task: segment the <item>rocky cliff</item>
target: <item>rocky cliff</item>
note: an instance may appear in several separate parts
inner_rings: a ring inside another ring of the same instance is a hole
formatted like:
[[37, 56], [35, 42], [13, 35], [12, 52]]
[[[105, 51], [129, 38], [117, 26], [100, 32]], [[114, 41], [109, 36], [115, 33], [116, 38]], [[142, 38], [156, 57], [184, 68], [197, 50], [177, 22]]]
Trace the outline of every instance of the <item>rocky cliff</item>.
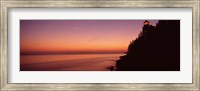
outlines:
[[127, 53], [123, 56], [121, 56], [119, 60], [116, 61], [116, 70], [119, 71], [179, 71], [180, 69], [180, 20], [161, 20], [155, 25], [157, 26], [154, 26], [147, 24], [144, 25], [141, 32], [135, 40], [131, 41], [128, 48]]

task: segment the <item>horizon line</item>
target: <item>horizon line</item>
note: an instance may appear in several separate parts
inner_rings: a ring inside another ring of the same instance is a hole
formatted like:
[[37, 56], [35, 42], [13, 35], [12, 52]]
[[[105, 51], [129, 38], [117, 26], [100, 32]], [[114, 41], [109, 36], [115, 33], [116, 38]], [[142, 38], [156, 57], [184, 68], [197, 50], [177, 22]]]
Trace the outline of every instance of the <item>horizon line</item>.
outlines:
[[68, 55], [73, 54], [124, 54], [127, 52], [25, 52], [27, 53], [20, 52], [20, 55], [55, 55], [66, 54], [70, 54]]

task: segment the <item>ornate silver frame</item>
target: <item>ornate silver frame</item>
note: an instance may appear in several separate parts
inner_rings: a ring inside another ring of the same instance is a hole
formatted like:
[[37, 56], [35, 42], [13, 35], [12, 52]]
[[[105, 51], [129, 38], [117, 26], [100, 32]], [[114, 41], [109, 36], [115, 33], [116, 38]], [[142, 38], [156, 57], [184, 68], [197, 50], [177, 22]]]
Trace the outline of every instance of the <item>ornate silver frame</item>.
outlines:
[[[199, 33], [200, 27], [199, 29], [200, 23], [200, 0], [145, 0], [84, 0], [30, 0], [0, 0], [0, 12], [1, 16], [0, 21], [1, 21], [0, 26], [0, 90], [34, 90], [70, 90], [68, 91], [75, 90], [104, 90], [102, 91], [111, 90], [174, 90], [185, 90], [200, 91], [200, 68], [199, 63], [200, 65], [200, 58], [199, 60], [200, 54], [199, 55], [200, 48], [200, 39]], [[134, 83], [130, 84], [108, 84], [110, 83], [102, 84], [98, 83], [94, 84], [50, 84], [52, 83], [44, 84], [18, 84], [8, 83], [8, 68], [7, 70], [8, 64], [8, 30], [7, 32], [8, 26], [8, 19], [7, 21], [8, 15], [8, 9], [11, 8], [15, 8], [18, 7], [22, 7], [20, 8], [30, 7], [45, 8], [52, 7], [50, 8], [67, 7], [65, 8], [72, 7], [96, 7], [100, 8], [107, 7], [118, 7], [122, 8], [129, 7], [134, 7], [136, 8], [141, 7], [154, 8], [152, 7], [158, 8], [156, 7], [169, 8], [177, 8], [187, 7], [192, 8], [193, 20], [193, 38], [192, 43], [193, 41], [192, 48], [193, 46], [192, 53], [193, 57], [192, 61], [193, 65], [193, 82], [189, 84], [184, 83], [176, 84], [171, 83], [149, 84], [145, 83], [139, 84]]]

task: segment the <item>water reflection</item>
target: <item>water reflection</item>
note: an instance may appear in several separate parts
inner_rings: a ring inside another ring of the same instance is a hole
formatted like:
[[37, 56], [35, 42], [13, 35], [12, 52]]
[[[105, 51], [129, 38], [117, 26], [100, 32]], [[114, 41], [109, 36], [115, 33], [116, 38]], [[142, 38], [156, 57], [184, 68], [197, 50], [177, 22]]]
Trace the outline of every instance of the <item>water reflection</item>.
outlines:
[[69, 54], [64, 55], [21, 55], [20, 58], [20, 70], [23, 71], [104, 71], [111, 70], [110, 67], [113, 69], [115, 69], [111, 67], [113, 66], [114, 68], [115, 64], [115, 60], [119, 59], [119, 56], [123, 54]]

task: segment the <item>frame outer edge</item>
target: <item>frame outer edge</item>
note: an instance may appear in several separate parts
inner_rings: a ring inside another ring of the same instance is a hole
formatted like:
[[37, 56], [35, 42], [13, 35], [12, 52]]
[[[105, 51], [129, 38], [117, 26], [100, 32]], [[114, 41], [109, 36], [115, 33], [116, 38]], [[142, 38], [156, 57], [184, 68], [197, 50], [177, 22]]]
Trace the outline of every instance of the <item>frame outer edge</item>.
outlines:
[[[114, 7], [118, 6], [116, 7], [133, 7], [134, 5], [138, 6], [136, 0], [126, 0], [122, 1], [123, 0], [117, 0], [118, 2], [111, 1], [111, 2], [103, 0], [98, 4], [97, 0], [91, 1], [93, 0], [85, 0], [89, 2], [83, 2], [83, 0], [65, 0], [66, 2], [62, 2], [63, 0], [58, 0], [58, 2], [55, 1], [55, 4], [53, 4], [53, 0], [44, 0], [38, 1], [40, 0], [34, 0], [30, 1], [30, 0], [18, 0], [0, 0], [1, 1], [0, 5], [1, 21], [0, 27], [1, 31], [0, 36], [0, 53], [1, 51], [0, 58], [1, 62], [0, 63], [0, 78], [1, 82], [0, 86], [0, 90], [70, 90], [81, 90], [81, 86], [83, 91], [84, 90], [89, 90], [87, 89], [94, 90], [100, 90], [102, 91], [110, 89], [111, 90], [162, 90], [160, 89], [166, 90], [172, 90], [174, 89], [172, 88], [170, 89], [170, 83], [168, 87], [164, 87], [168, 85], [164, 84], [158, 85], [156, 85], [160, 87], [156, 88], [152, 87], [154, 85], [147, 86], [143, 85], [129, 84], [130, 85], [123, 84], [123, 86], [119, 85], [114, 86], [110, 84], [110, 86], [108, 84], [108, 86], [101, 84], [97, 84], [89, 85], [83, 84], [85, 85], [77, 84], [72, 85], [70, 84], [41, 84], [42, 85], [36, 84], [8, 84], [8, 75], [7, 71], [8, 63], [8, 49], [7, 51], [8, 43], [8, 38], [7, 34], [8, 30], [7, 24], [8, 24], [7, 18], [8, 14], [7, 15], [8, 6], [17, 7], [74, 7]], [[180, 4], [175, 7], [182, 7], [187, 3], [191, 3], [187, 5], [193, 5], [193, 25], [193, 44], [193, 58], [193, 84], [194, 86], [189, 87], [189, 83], [187, 86], [187, 90], [198, 91], [200, 91], [200, 86], [199, 82], [200, 74], [199, 60], [200, 54], [200, 44], [199, 46], [200, 40], [200, 28], [199, 30], [200, 23], [199, 25], [200, 17], [200, 13], [199, 9], [200, 5], [200, 1], [198, 0], [177, 0], [177, 3], [173, 4], [171, 8], [173, 5]], [[166, 7], [170, 6], [172, 0], [169, 0], [169, 2], [164, 5], [162, 3], [162, 1], [168, 1], [166, 0], [157, 0], [157, 4], [161, 4], [163, 5], [149, 6], [152, 7]], [[183, 90], [185, 85], [181, 85], [176, 88], [177, 84], [174, 84], [175, 88], [174, 90]], [[145, 0], [138, 0], [140, 4], [144, 3], [144, 2], [150, 3], [154, 4], [151, 1], [155, 2], [155, 0], [149, 0], [149, 2]], [[139, 5], [139, 7], [148, 7], [143, 4], [143, 5]], [[79, 5], [85, 3], [87, 5]], [[127, 5], [126, 2], [132, 2], [130, 3], [132, 4], [127, 3]], [[118, 4], [121, 2], [122, 4], [123, 5]], [[38, 2], [33, 2], [31, 1], [37, 1]], [[48, 4], [46, 3], [50, 4], [52, 5], [46, 5]], [[114, 88], [109, 88], [111, 87], [115, 87]], [[41, 5], [46, 4], [43, 6]], [[182, 2], [185, 1], [187, 2]], [[159, 88], [162, 87], [164, 88]], [[182, 89], [180, 88], [183, 87]]]
[[6, 5], [2, 0], [1, 3], [1, 46], [0, 50], [1, 54], [1, 90], [5, 90], [3, 89], [5, 88], [7, 84], [7, 79], [8, 81], [7, 76], [8, 78], [7, 69], [7, 63], [8, 65], [7, 60], [7, 40], [8, 42], [7, 37], [7, 9]]
[[193, 18], [193, 42], [192, 40], [193, 44], [193, 50], [192, 54], [193, 52], [193, 58], [192, 56], [193, 60], [193, 77], [192, 75], [193, 79], [193, 82], [195, 86], [195, 88], [199, 91], [200, 91], [200, 84], [199, 82], [200, 78], [199, 80], [200, 76], [200, 61], [199, 63], [200, 59], [200, 44], [199, 46], [200, 42], [200, 35], [199, 37], [200, 33], [200, 27], [199, 29], [200, 23], [199, 24], [200, 18], [200, 10], [199, 12], [200, 8], [199, 10], [200, 6], [200, 1], [198, 0], [197, 3], [196, 2], [193, 8], [193, 16], [192, 14]]
[[[0, 0], [0, 32], [3, 32], [2, 31], [2, 1]], [[2, 79], [3, 81], [2, 76], [2, 68], [1, 63], [2, 59], [0, 59], [0, 91], [2, 88]], [[3, 45], [2, 40], [2, 34], [0, 33], [0, 58], [2, 58], [2, 43]]]
[[196, 16], [197, 20], [196, 24], [197, 24], [196, 28], [198, 29], [195, 29], [199, 32], [197, 32], [198, 36], [197, 34], [197, 42], [198, 40], [197, 44], [198, 42], [197, 47], [198, 47], [197, 50], [198, 54], [197, 52], [198, 56], [197, 54], [198, 60], [197, 59], [198, 63], [196, 64], [198, 64], [196, 68], [198, 69], [196, 76], [197, 74], [197, 80], [196, 78], [197, 83], [197, 87], [199, 91], [200, 89], [200, 0], [198, 0], [197, 7], [197, 13], [196, 11], [197, 15]]

